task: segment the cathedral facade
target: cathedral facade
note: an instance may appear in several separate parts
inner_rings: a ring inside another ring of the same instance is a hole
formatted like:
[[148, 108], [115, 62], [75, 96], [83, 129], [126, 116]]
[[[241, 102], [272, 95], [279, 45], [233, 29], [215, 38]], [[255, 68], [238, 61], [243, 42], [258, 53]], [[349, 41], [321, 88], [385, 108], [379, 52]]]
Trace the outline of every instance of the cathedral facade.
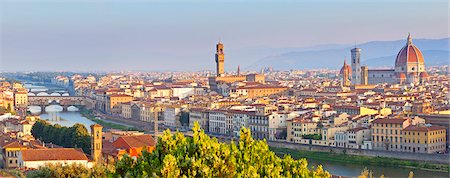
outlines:
[[[369, 69], [365, 66], [360, 66], [360, 55], [361, 49], [355, 48], [351, 50], [352, 56], [352, 66], [351, 83], [355, 85], [364, 84], [373, 84], [384, 83], [399, 84], [418, 83], [427, 81], [429, 77], [425, 69], [424, 59], [422, 54], [420, 50], [412, 43], [412, 39], [410, 33], [408, 36], [406, 45], [400, 50], [396, 57], [394, 69]], [[348, 78], [342, 78], [343, 84]], [[345, 66], [345, 63], [341, 70], [341, 74]]]

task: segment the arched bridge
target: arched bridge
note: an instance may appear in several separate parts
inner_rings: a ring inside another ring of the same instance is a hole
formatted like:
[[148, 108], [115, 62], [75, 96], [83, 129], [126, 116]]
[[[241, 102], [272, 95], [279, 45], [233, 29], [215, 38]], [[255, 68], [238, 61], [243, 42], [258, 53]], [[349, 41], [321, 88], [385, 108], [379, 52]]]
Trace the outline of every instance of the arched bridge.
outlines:
[[79, 96], [29, 96], [28, 99], [28, 105], [31, 106], [39, 106], [44, 109], [41, 110], [44, 111], [46, 106], [53, 105], [61, 105], [65, 111], [70, 106], [84, 106], [85, 104], [85, 97]]

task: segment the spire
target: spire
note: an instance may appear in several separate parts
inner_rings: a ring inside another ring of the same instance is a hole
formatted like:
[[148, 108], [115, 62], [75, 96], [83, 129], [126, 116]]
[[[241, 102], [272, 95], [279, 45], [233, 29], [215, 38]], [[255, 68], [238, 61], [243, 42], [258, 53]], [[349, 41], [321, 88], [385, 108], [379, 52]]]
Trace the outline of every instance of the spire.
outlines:
[[240, 66], [238, 64], [237, 71], [237, 75], [240, 76]]
[[411, 45], [412, 43], [411, 33], [409, 31], [407, 41], [407, 45]]

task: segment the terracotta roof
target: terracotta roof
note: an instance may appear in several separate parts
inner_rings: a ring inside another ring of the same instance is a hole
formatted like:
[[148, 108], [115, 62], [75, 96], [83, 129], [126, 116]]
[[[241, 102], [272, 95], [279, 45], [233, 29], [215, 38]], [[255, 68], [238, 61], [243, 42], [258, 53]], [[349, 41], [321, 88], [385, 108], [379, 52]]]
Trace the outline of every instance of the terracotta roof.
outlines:
[[110, 95], [110, 97], [132, 97], [132, 96], [124, 94], [114, 94]]
[[395, 118], [391, 119], [387, 118], [380, 118], [375, 120], [374, 119], [373, 123], [388, 124], [401, 124], [405, 122], [406, 121], [408, 120], [405, 118]]
[[22, 150], [22, 157], [24, 161], [37, 161], [56, 160], [88, 160], [87, 156], [80, 150], [79, 149], [71, 148], [54, 148], [50, 149], [36, 149]]
[[364, 127], [358, 127], [356, 128], [349, 129], [346, 131], [351, 132], [359, 132], [357, 131], [368, 129]]
[[139, 135], [123, 136], [119, 137], [114, 143], [113, 141], [113, 146], [117, 148], [135, 148], [147, 146], [155, 146], [155, 142], [152, 136], [148, 134], [143, 134], [145, 135]]
[[3, 148], [25, 148], [27, 147], [21, 144], [17, 141], [15, 141], [10, 143], [9, 143], [3, 146]]
[[407, 63], [417, 63], [424, 64], [424, 60], [421, 51], [411, 42], [411, 38], [412, 37], [408, 36], [408, 40], [407, 45], [404, 46], [399, 52], [396, 59], [395, 65], [398, 66], [406, 66]]
[[445, 130], [446, 128], [447, 127], [439, 126], [421, 126], [415, 125], [411, 125], [407, 127], [403, 130], [406, 131], [414, 131], [425, 132], [439, 130]]

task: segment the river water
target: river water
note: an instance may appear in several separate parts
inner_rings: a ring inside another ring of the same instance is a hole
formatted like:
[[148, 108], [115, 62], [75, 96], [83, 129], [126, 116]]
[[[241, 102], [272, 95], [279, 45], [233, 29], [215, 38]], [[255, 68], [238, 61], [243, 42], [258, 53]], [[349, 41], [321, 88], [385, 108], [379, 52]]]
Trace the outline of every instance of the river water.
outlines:
[[[410, 169], [406, 168], [388, 167], [371, 166], [367, 166], [359, 164], [353, 164], [339, 163], [327, 161], [320, 160], [308, 159], [309, 167], [317, 167], [317, 165], [322, 165], [324, 169], [330, 172], [331, 174], [336, 175], [348, 177], [357, 177], [365, 167], [373, 172], [375, 177], [378, 177], [382, 174], [387, 177], [396, 178], [408, 177], [410, 171], [414, 171], [414, 178], [446, 178], [450, 177], [449, 173], [420, 170]], [[65, 112], [62, 112], [62, 107], [57, 105], [53, 105], [46, 108], [46, 112], [41, 112], [40, 107], [36, 106], [37, 107], [30, 106], [29, 109], [33, 114], [39, 114], [41, 118], [47, 120], [53, 124], [58, 124], [69, 127], [77, 123], [82, 123], [90, 132], [90, 125], [94, 124], [96, 123], [86, 118], [81, 115], [77, 108], [68, 108], [69, 111]], [[32, 91], [47, 91], [47, 88], [43, 86], [34, 86], [29, 84], [25, 86], [32, 88]], [[103, 120], [107, 122], [113, 122], [108, 120]]]
[[327, 161], [320, 160], [308, 159], [308, 164], [312, 167], [317, 167], [317, 165], [322, 165], [324, 169], [331, 173], [331, 174], [336, 175], [348, 177], [357, 177], [365, 167], [373, 172], [374, 177], [378, 177], [383, 174], [384, 176], [392, 178], [407, 178], [411, 170], [414, 174], [414, 178], [448, 178], [450, 173], [421, 170], [395, 167], [366, 166], [368, 165], [353, 164], [339, 163]]

